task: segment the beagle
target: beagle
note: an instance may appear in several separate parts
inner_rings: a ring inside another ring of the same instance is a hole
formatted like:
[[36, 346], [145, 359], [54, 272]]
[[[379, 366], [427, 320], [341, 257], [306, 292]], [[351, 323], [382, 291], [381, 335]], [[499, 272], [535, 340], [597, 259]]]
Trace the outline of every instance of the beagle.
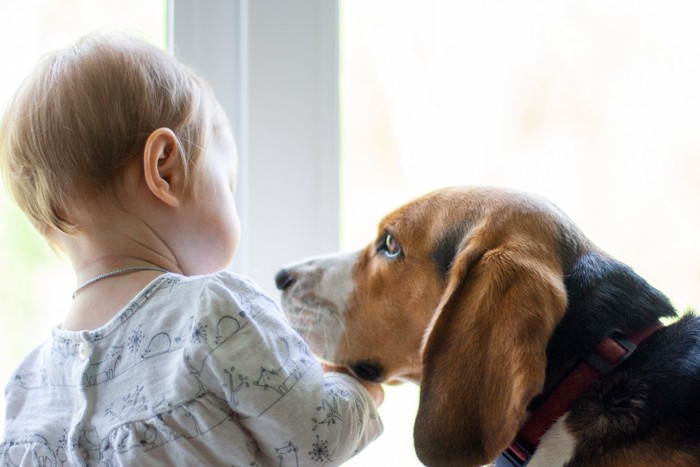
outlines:
[[600, 250], [552, 203], [532, 195], [497, 188], [473, 187], [441, 189], [412, 202], [387, 215], [379, 225], [377, 239], [362, 251], [315, 258], [286, 267], [275, 276], [283, 307], [291, 322], [320, 358], [349, 368], [357, 377], [378, 382], [412, 381], [420, 384], [420, 401], [414, 428], [414, 444], [419, 459], [427, 465], [464, 466], [486, 464], [544, 466], [700, 466], [700, 318], [690, 313], [665, 327], [658, 319], [677, 316], [668, 299], [629, 268]]

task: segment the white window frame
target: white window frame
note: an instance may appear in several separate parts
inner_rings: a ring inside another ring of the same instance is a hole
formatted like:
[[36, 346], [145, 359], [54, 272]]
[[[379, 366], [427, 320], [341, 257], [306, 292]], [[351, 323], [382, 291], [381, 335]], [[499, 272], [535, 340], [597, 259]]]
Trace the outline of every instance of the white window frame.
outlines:
[[228, 115], [237, 139], [239, 154], [239, 181], [236, 198], [242, 225], [243, 238], [232, 268], [236, 272], [249, 276], [275, 297], [273, 275], [284, 264], [308, 256], [337, 250], [339, 243], [339, 152], [338, 37], [338, 0], [257, 1], [241, 0], [169, 0], [169, 40], [171, 49], [180, 60], [197, 70], [211, 85]]

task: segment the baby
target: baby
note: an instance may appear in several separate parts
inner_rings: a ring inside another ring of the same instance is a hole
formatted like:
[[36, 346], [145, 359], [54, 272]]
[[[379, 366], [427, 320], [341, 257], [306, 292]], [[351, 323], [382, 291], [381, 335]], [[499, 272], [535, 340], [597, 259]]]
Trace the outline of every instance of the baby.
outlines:
[[0, 132], [0, 159], [6, 183], [17, 203], [45, 238], [69, 257], [79, 282], [71, 309], [48, 341], [25, 357], [7, 387], [6, 432], [0, 446], [0, 464], [141, 465], [338, 465], [357, 453], [382, 432], [376, 408], [384, 396], [380, 386], [359, 382], [343, 373], [325, 372], [272, 300], [251, 282], [224, 270], [236, 252], [241, 232], [233, 198], [236, 178], [236, 150], [227, 120], [207, 84], [163, 51], [126, 35], [89, 35], [73, 45], [46, 57], [20, 89], [4, 115]]

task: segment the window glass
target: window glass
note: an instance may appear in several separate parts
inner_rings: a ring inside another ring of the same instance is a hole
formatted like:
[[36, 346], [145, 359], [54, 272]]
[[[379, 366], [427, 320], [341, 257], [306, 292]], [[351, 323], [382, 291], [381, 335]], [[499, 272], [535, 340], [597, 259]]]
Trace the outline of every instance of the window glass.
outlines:
[[[696, 240], [700, 225], [700, 59], [699, 3], [690, 1], [670, 2], [547, 0], [536, 2], [501, 2], [354, 0], [341, 2], [341, 247], [357, 248], [370, 242], [376, 234], [376, 225], [384, 214], [418, 195], [448, 185], [498, 185], [540, 193], [555, 202], [602, 248], [634, 268], [653, 285], [665, 292], [680, 311], [700, 304], [700, 243]], [[400, 397], [388, 392], [384, 408], [385, 436], [358, 459], [383, 459], [396, 465], [418, 465], [410, 447], [417, 388], [402, 388]], [[395, 458], [406, 451], [406, 461]]]
[[[9, 198], [5, 188], [0, 186], [0, 383], [3, 387], [21, 358], [48, 336], [52, 327], [59, 323], [70, 305], [72, 292], [75, 287], [75, 278], [67, 259], [50, 250]], [[166, 0], [11, 0], [0, 2], [0, 43], [5, 44], [0, 49], [0, 62], [4, 64], [0, 78], [0, 111], [42, 54], [69, 44], [84, 34], [97, 30], [121, 30], [138, 35], [165, 49], [167, 28]], [[0, 392], [0, 434], [3, 430], [5, 404], [4, 395]]]

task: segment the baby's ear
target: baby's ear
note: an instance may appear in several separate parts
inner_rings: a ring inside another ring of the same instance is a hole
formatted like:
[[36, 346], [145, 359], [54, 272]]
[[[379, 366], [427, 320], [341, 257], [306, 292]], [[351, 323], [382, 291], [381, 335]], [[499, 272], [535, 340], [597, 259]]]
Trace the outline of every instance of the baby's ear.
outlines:
[[184, 192], [186, 177], [186, 171], [177, 138], [174, 132], [168, 128], [159, 128], [150, 134], [144, 147], [143, 160], [144, 177], [148, 187], [153, 194], [162, 201], [172, 207], [179, 206]]

